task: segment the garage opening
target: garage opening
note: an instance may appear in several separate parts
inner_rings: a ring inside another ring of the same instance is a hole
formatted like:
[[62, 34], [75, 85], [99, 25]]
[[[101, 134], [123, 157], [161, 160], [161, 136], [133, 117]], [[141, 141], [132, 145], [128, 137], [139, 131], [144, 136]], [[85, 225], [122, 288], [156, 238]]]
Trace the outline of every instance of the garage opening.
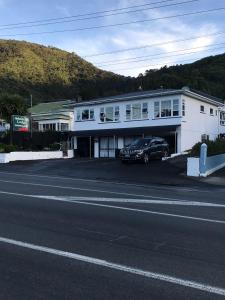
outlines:
[[81, 137], [77, 138], [77, 156], [83, 158], [93, 158], [94, 156], [94, 139], [91, 137]]

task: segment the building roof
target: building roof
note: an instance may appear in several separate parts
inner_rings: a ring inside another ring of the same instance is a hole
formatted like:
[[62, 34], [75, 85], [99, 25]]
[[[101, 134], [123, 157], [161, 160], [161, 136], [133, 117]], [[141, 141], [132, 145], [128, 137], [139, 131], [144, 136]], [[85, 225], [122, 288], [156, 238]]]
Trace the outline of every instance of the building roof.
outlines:
[[68, 111], [69, 105], [73, 103], [73, 101], [71, 100], [62, 100], [64, 101], [51, 102], [41, 103], [36, 105], [29, 109], [29, 111], [31, 114], [35, 114], [50, 113], [55, 113], [61, 111]]
[[223, 106], [223, 100], [204, 93], [199, 91], [193, 90], [187, 87], [183, 87], [182, 89], [163, 89], [144, 91], [139, 91], [131, 93], [123, 94], [115, 96], [108, 97], [102, 98], [97, 98], [90, 101], [81, 102], [77, 103], [73, 102], [65, 106], [70, 106], [76, 107], [93, 105], [107, 103], [122, 101], [139, 99], [144, 98], [160, 97], [172, 95], [177, 95], [181, 94], [189, 96], [193, 98], [219, 106]]

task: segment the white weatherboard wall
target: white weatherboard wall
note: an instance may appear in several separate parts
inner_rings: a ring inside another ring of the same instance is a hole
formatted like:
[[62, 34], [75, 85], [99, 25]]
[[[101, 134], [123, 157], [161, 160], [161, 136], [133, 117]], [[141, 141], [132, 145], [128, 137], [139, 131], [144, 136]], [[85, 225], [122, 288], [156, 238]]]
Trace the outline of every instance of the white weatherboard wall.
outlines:
[[[185, 101], [186, 108], [185, 115], [182, 119], [181, 132], [181, 150], [184, 151], [191, 149], [195, 144], [201, 141], [201, 137], [205, 134], [209, 135], [209, 140], [215, 140], [220, 132], [219, 118], [219, 114], [215, 112], [218, 111], [218, 107], [216, 105], [207, 103], [199, 100], [197, 100], [187, 96], [182, 96]], [[205, 108], [205, 113], [200, 113], [200, 107], [202, 104]], [[213, 116], [210, 115], [210, 108], [213, 108], [214, 112]]]
[[0, 154], [0, 163], [8, 163], [12, 161], [18, 161], [37, 160], [56, 159], [68, 158], [72, 158], [73, 156], [73, 151], [69, 151], [67, 157], [64, 157], [62, 151], [45, 151], [41, 152], [18, 152], [4, 153]]

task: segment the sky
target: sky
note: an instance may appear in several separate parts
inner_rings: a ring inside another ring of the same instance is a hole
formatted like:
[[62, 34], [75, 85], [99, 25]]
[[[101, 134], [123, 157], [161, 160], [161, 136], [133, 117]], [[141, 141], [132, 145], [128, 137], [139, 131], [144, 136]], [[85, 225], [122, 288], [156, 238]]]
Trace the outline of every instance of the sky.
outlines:
[[[41, 0], [37, 1], [23, 0], [0, 0], [0, 38], [22, 40], [33, 42], [48, 46], [53, 46], [70, 52], [74, 52], [102, 69], [128, 76], [137, 76], [149, 69], [156, 69], [168, 65], [189, 63], [206, 56], [225, 53], [225, 0], [130, 0], [113, 0], [109, 1], [97, 0]], [[188, 15], [190, 13], [216, 9], [224, 8], [210, 12]], [[29, 23], [47, 19], [57, 19], [36, 23]], [[110, 26], [123, 23], [127, 25]], [[104, 13], [92, 14], [103, 11], [109, 11]], [[144, 22], [136, 22], [136, 21], [148, 20]], [[140, 48], [127, 51], [131, 48]], [[212, 34], [224, 32], [224, 34]], [[84, 16], [73, 18], [78, 15]], [[10, 24], [24, 23], [19, 25]], [[110, 54], [107, 52], [115, 52]]]

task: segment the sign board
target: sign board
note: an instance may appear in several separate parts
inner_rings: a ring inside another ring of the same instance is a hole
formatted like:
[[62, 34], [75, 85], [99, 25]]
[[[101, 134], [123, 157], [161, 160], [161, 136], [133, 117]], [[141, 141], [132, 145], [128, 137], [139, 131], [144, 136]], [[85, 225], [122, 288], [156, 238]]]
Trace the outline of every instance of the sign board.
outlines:
[[15, 131], [23, 132], [27, 132], [29, 131], [29, 127], [30, 123], [29, 118], [25, 116], [14, 116], [16, 115], [12, 116], [12, 130]]

